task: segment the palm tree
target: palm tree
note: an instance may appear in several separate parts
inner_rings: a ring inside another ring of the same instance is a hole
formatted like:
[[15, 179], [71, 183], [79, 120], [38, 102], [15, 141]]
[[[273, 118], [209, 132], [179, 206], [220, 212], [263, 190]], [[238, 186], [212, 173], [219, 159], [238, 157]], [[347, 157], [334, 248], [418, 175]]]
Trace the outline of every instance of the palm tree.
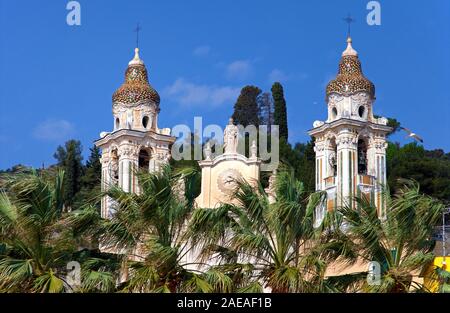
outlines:
[[[113, 256], [104, 255], [98, 251], [81, 247], [80, 238], [84, 234], [84, 230], [92, 227], [92, 222], [97, 220], [97, 209], [90, 206], [68, 214], [63, 212], [63, 190], [64, 172], [60, 171], [56, 173], [22, 173], [6, 178], [4, 184], [5, 190], [0, 195], [0, 292], [73, 292], [88, 291], [92, 292], [111, 291], [115, 288], [117, 262]], [[78, 276], [73, 270], [77, 264], [81, 264], [80, 282], [72, 280]]]
[[[357, 209], [345, 206], [333, 213], [329, 213], [327, 221], [333, 221], [333, 227], [329, 228], [327, 243], [323, 250], [329, 259], [337, 258], [347, 264], [353, 264], [359, 261], [371, 262], [376, 261], [380, 266], [380, 272], [379, 283], [367, 283], [367, 272], [357, 273], [333, 277], [328, 280], [344, 291], [351, 285], [364, 292], [403, 293], [412, 289], [418, 291], [423, 290], [423, 285], [413, 281], [413, 274], [422, 271], [434, 257], [432, 251], [434, 244], [432, 237], [432, 228], [438, 221], [444, 208], [442, 203], [428, 196], [421, 194], [417, 182], [405, 181], [404, 185], [393, 198], [385, 190], [383, 197], [388, 209], [386, 220], [381, 220], [377, 214], [377, 208], [365, 197], [355, 198]], [[346, 228], [344, 232], [340, 226], [345, 222]]]
[[109, 220], [104, 220], [101, 225], [99, 234], [102, 246], [112, 249], [121, 254], [126, 262], [125, 266], [127, 274], [122, 285], [123, 291], [140, 292], [208, 292], [213, 290], [213, 284], [222, 285], [224, 289], [228, 288], [229, 281], [220, 281], [223, 277], [213, 270], [205, 272], [200, 270], [208, 266], [187, 258], [194, 248], [188, 245], [187, 222], [194, 208], [196, 184], [192, 181], [199, 180], [197, 171], [187, 169], [175, 171], [171, 166], [167, 165], [155, 173], [137, 172], [140, 193], [128, 193], [117, 187], [112, 186], [106, 193], [116, 204], [114, 216]]
[[70, 231], [61, 228], [56, 223], [61, 216], [63, 208], [63, 172], [59, 172], [52, 185], [36, 173], [29, 175], [19, 175], [14, 178], [8, 178], [6, 182], [7, 193], [1, 192], [0, 198], [0, 291], [13, 292], [60, 292], [71, 289], [65, 280], [66, 266], [72, 259], [72, 255], [76, 248]]
[[295, 179], [293, 170], [282, 168], [277, 175], [275, 185], [276, 200], [271, 204], [267, 194], [259, 182], [251, 183], [244, 181], [238, 181], [236, 190], [233, 196], [235, 204], [224, 204], [217, 208], [202, 208], [195, 211], [190, 226], [192, 244], [201, 247], [203, 259], [215, 260], [216, 264], [213, 268], [224, 273], [233, 280], [234, 291], [243, 292], [262, 292], [265, 286], [276, 292], [308, 292], [320, 290], [325, 264], [320, 261], [314, 247], [315, 237], [313, 225], [313, 210], [321, 200], [322, 194], [315, 194], [308, 196], [302, 183]]
[[433, 276], [437, 280], [438, 284], [438, 292], [443, 293], [450, 293], [450, 272], [449, 272], [445, 269], [444, 269], [437, 267]]
[[71, 212], [63, 219], [59, 221], [63, 228], [71, 229], [73, 235], [76, 240], [78, 251], [74, 254], [74, 258], [81, 264], [81, 284], [75, 291], [84, 293], [91, 292], [113, 292], [117, 291], [120, 272], [121, 267], [123, 263], [123, 259], [121, 255], [111, 253], [101, 252], [98, 248], [98, 238], [102, 231], [104, 221], [101, 217], [98, 208], [92, 205], [87, 205]]

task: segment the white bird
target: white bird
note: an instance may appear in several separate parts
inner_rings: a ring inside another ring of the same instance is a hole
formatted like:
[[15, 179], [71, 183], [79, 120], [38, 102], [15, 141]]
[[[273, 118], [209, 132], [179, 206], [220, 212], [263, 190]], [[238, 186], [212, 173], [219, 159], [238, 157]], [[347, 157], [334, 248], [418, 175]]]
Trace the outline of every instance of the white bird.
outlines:
[[415, 133], [413, 132], [409, 129], [404, 127], [400, 127], [400, 129], [401, 129], [408, 133], [408, 137], [412, 138], [422, 143], [423, 143], [423, 139]]

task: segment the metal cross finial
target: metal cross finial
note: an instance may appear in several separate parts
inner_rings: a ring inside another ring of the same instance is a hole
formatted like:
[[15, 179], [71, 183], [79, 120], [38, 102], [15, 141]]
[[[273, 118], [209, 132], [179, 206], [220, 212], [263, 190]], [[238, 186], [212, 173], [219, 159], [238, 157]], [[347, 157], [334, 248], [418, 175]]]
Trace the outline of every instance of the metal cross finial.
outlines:
[[140, 28], [140, 23], [137, 23], [137, 27], [134, 30], [135, 33], [136, 31], [136, 48], [139, 48], [139, 34], [140, 30], [142, 30], [141, 26]]
[[343, 19], [348, 25], [348, 37], [350, 37], [351, 29], [351, 23], [355, 22], [355, 19], [352, 18], [350, 14], [350, 12], [347, 17]]

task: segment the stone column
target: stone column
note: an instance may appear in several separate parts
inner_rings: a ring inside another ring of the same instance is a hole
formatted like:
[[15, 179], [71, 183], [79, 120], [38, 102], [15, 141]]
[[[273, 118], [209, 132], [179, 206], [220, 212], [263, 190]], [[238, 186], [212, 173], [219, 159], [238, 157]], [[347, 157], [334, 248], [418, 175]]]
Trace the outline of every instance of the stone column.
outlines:
[[344, 129], [339, 132], [337, 143], [338, 164], [337, 187], [338, 201], [340, 205], [353, 205], [353, 201], [351, 201], [355, 195], [354, 192], [355, 179], [357, 175], [357, 134], [348, 129]]
[[[110, 175], [110, 171], [109, 167], [110, 159], [107, 150], [103, 151], [100, 160], [102, 166], [101, 171], [101, 191], [104, 192], [106, 191], [109, 185], [111, 180]], [[101, 214], [102, 218], [106, 218], [108, 215], [108, 197], [104, 196], [101, 201]]]
[[134, 148], [129, 146], [125, 146], [121, 148], [119, 158], [119, 165], [120, 169], [119, 178], [121, 188], [126, 192], [132, 192], [132, 188], [134, 176], [133, 172], [134, 168], [133, 164], [135, 164], [137, 159], [137, 154]]
[[386, 172], [386, 152], [387, 144], [386, 140], [384, 136], [376, 136], [373, 143], [375, 175], [376, 179], [375, 188], [375, 203], [377, 207], [379, 216], [381, 218], [385, 217], [386, 213], [386, 204], [385, 200], [382, 195], [383, 188], [386, 188], [387, 181]]
[[202, 169], [201, 184], [201, 193], [197, 199], [196, 201], [199, 207], [206, 208], [210, 207], [211, 203], [211, 171], [212, 161], [208, 160], [210, 161], [203, 161], [199, 162]]
[[325, 158], [325, 141], [323, 137], [318, 137], [320, 138], [316, 138], [315, 142], [314, 149], [316, 156], [316, 165], [315, 167], [316, 171], [315, 176], [316, 180], [315, 182], [316, 186], [316, 190], [324, 190], [324, 180], [323, 182], [325, 170], [324, 172], [324, 170], [326, 165]]

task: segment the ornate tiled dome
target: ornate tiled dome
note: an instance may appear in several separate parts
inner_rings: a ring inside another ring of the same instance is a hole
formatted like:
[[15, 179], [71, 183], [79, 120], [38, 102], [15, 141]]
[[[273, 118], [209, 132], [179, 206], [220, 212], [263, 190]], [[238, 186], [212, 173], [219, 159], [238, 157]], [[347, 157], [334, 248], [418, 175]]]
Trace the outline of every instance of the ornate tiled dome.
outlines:
[[125, 82], [117, 89], [113, 95], [113, 105], [118, 104], [124, 104], [128, 106], [138, 105], [143, 102], [152, 101], [159, 107], [160, 99], [158, 92], [150, 85], [148, 78], [148, 73], [143, 61], [139, 57], [139, 49], [135, 48], [135, 58], [130, 62], [125, 74]]
[[329, 82], [326, 88], [326, 96], [327, 98], [334, 93], [344, 96], [348, 96], [360, 92], [367, 92], [371, 98], [375, 98], [375, 85], [363, 75], [360, 61], [357, 53], [351, 46], [352, 41], [350, 37], [347, 40], [347, 49], [342, 53], [342, 57], [339, 64], [339, 70], [336, 78]]

